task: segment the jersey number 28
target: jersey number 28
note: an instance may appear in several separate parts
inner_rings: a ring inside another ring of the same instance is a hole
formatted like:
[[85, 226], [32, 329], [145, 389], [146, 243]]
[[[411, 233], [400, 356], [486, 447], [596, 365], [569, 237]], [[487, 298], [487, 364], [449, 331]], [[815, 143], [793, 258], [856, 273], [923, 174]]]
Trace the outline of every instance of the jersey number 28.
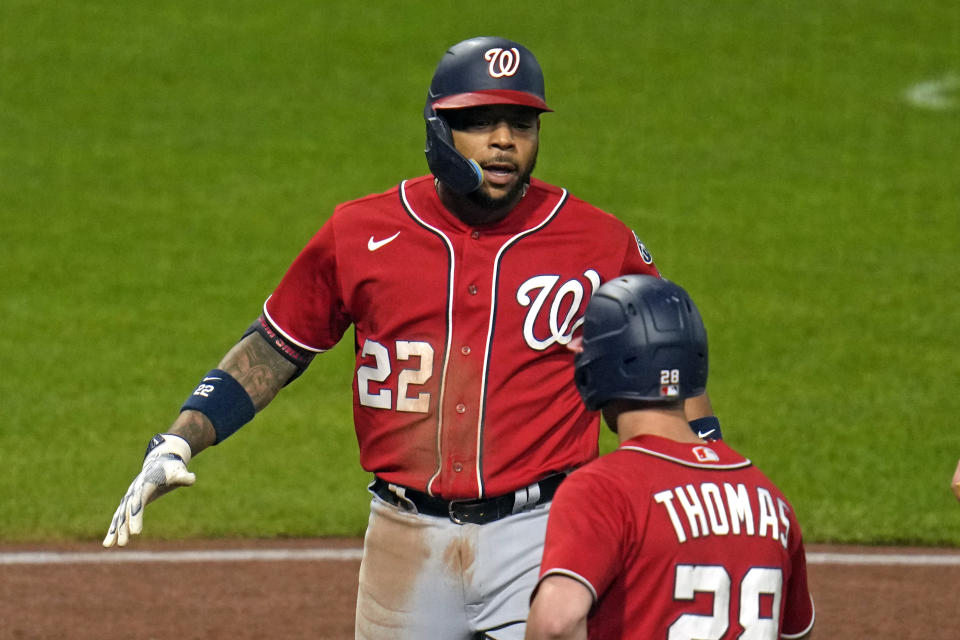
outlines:
[[[692, 601], [697, 593], [713, 593], [713, 615], [681, 614], [669, 628], [668, 640], [718, 640], [723, 638], [730, 624], [731, 577], [724, 566], [702, 565], [678, 565], [675, 570], [674, 601]], [[738, 640], [776, 640], [779, 635], [779, 619], [783, 577], [781, 568], [753, 567], [747, 571], [739, 585], [739, 624], [744, 630]], [[770, 602], [770, 617], [761, 617], [760, 605], [762, 596], [767, 596]]]

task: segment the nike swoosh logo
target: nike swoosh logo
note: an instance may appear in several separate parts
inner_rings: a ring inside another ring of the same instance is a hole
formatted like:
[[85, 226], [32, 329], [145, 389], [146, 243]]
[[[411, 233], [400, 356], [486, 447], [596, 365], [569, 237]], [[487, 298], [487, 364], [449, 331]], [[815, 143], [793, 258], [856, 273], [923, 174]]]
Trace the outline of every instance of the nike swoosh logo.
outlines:
[[372, 252], [378, 250], [398, 237], [400, 231], [391, 236], [382, 240], [376, 241], [372, 235], [369, 239], [367, 246], [368, 250]]
[[219, 377], [205, 377], [202, 382], [211, 381], [220, 381], [223, 379]]
[[699, 431], [697, 433], [698, 437], [702, 439], [704, 439], [716, 431], [716, 429], [712, 429], [710, 430], [705, 432]]

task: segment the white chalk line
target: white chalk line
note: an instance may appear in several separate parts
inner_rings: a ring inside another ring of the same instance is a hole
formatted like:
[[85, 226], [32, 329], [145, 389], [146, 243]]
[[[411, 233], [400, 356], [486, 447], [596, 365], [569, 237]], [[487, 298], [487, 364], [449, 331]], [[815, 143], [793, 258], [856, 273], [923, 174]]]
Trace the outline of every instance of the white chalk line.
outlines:
[[915, 566], [960, 566], [960, 555], [936, 554], [868, 554], [829, 552], [808, 552], [807, 557], [808, 564], [829, 565], [855, 565], [878, 566], [908, 565]]
[[102, 564], [148, 563], [155, 562], [180, 563], [213, 562], [286, 561], [356, 561], [362, 557], [362, 548], [334, 549], [313, 548], [315, 549], [269, 549], [170, 551], [125, 551], [109, 550], [89, 552], [55, 552], [49, 551], [0, 553], [0, 565], [9, 565]]
[[[127, 551], [111, 550], [84, 552], [27, 551], [0, 553], [0, 565], [45, 565], [155, 563], [241, 562], [262, 561], [359, 561], [363, 550], [359, 548], [333, 549], [314, 548], [310, 549], [270, 549], [154, 551]], [[960, 554], [913, 554], [879, 553], [875, 554], [830, 552], [807, 552], [807, 564], [818, 565], [913, 566], [941, 567], [946, 566], [960, 566]]]

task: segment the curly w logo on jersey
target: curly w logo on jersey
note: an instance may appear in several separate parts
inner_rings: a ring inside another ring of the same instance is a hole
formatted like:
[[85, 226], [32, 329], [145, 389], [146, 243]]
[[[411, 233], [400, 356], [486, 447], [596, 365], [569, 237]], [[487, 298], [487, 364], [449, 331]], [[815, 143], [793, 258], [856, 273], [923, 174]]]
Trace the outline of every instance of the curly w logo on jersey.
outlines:
[[[576, 329], [583, 324], [583, 305], [600, 285], [600, 275], [593, 269], [588, 269], [583, 274], [591, 287], [588, 292], [580, 280], [572, 279], [557, 287], [561, 277], [554, 275], [539, 275], [530, 278], [523, 283], [517, 292], [516, 299], [520, 305], [528, 308], [523, 325], [523, 339], [531, 349], [542, 351], [554, 344], [566, 345], [570, 342]], [[547, 324], [546, 329], [541, 329], [542, 333], [538, 333], [537, 320], [541, 319], [540, 325]]]

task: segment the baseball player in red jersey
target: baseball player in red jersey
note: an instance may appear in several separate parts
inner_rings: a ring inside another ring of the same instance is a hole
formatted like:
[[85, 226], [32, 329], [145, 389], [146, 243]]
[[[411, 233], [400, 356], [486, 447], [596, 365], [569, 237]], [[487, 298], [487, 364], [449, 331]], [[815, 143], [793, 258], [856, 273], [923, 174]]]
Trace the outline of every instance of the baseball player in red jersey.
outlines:
[[[659, 275], [651, 257], [636, 235], [617, 219], [558, 188], [531, 178], [538, 151], [540, 114], [547, 111], [541, 70], [533, 54], [515, 41], [480, 36], [448, 49], [434, 75], [424, 112], [427, 131], [426, 155], [432, 175], [406, 180], [388, 191], [340, 205], [305, 247], [265, 303], [262, 316], [220, 364], [203, 378], [169, 431], [152, 440], [143, 467], [116, 512], [104, 545], [123, 544], [142, 529], [142, 506], [159, 493], [194, 481], [186, 466], [191, 456], [234, 433], [321, 353], [336, 344], [352, 324], [355, 330], [354, 416], [362, 466], [373, 473], [371, 510], [361, 568], [356, 627], [357, 638], [523, 638], [530, 592], [536, 582], [550, 499], [568, 472], [597, 457], [598, 415], [585, 409], [572, 382], [570, 343], [590, 296], [605, 281], [627, 272]], [[718, 428], [705, 393], [687, 403], [695, 429]]]
[[601, 287], [586, 309], [582, 348], [576, 357], [576, 383], [588, 408], [602, 409], [604, 420], [620, 436], [620, 448], [573, 473], [559, 489], [551, 509], [539, 584], [533, 598], [527, 630], [527, 639], [562, 638], [691, 640], [809, 638], [814, 619], [813, 603], [808, 590], [804, 548], [793, 508], [778, 488], [747, 459], [723, 443], [703, 441], [688, 429], [681, 402], [686, 396], [702, 393], [707, 379], [707, 337], [699, 313], [683, 288], [665, 280], [639, 274], [614, 279]]

